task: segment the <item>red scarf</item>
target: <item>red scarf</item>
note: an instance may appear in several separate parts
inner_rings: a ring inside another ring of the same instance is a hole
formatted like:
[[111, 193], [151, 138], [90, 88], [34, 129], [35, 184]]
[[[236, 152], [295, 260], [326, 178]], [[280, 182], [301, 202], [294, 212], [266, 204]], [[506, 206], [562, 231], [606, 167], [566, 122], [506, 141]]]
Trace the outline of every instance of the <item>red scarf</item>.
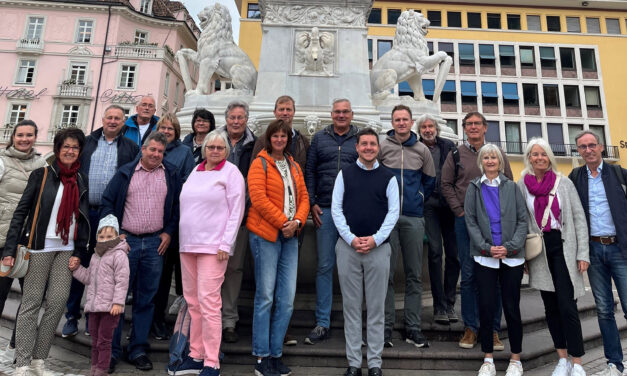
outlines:
[[[64, 187], [61, 202], [58, 213], [57, 218], [56, 234], [61, 237], [63, 246], [68, 244], [70, 226], [74, 219], [78, 220], [79, 214], [79, 192], [77, 184], [77, 176], [80, 165], [78, 160], [69, 168], [66, 167], [57, 160], [57, 165], [59, 168], [61, 181]], [[76, 226], [72, 239], [76, 239], [76, 237], [78, 226]]]
[[[556, 180], [556, 175], [552, 170], [548, 170], [540, 182], [537, 181], [536, 177], [530, 174], [525, 175], [524, 182], [529, 192], [530, 193], [535, 196], [534, 203], [534, 213], [535, 219], [539, 227], [540, 227], [545, 210], [548, 204], [550, 191], [552, 190]], [[560, 210], [558, 201], [554, 198], [551, 208], [551, 210], [556, 221], [560, 222]], [[551, 221], [549, 219], [545, 227], [540, 229], [544, 232], [549, 232], [551, 228], [550, 225]]]

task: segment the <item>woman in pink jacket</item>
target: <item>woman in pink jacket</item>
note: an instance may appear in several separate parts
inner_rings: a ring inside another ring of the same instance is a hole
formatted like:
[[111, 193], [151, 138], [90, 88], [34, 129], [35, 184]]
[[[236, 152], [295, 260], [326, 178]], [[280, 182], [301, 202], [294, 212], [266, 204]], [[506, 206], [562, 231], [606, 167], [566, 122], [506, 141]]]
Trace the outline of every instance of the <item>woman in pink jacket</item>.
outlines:
[[196, 372], [200, 371], [200, 376], [216, 376], [220, 374], [218, 357], [221, 340], [221, 286], [224, 280], [224, 276], [240, 224], [243, 218], [245, 202], [245, 185], [243, 177], [236, 166], [226, 160], [231, 150], [223, 132], [213, 131], [205, 137], [202, 148], [203, 161], [191, 173], [183, 186], [180, 196], [180, 219], [179, 230], [180, 252], [184, 298], [188, 304], [191, 319], [190, 346], [189, 358], [175, 369], [168, 369], [168, 373], [172, 375]]
[[125, 240], [119, 237], [119, 226], [116, 216], [109, 215], [100, 220], [97, 232], [97, 243], [88, 268], [84, 268], [77, 260], [71, 259], [69, 266], [75, 278], [87, 286], [86, 300], [84, 311], [89, 313], [89, 326], [92, 339], [92, 364], [90, 376], [106, 376], [111, 356], [113, 334], [119, 322], [119, 315], [123, 313], [130, 273], [128, 255], [129, 247]]

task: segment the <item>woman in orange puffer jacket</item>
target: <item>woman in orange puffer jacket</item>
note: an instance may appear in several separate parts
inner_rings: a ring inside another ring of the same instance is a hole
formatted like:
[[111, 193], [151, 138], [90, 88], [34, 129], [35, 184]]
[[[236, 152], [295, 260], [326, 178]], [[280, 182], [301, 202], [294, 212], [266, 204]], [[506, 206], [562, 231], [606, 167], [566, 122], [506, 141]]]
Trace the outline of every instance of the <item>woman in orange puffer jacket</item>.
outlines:
[[286, 151], [290, 149], [292, 131], [288, 124], [281, 120], [277, 120], [270, 123], [266, 131], [266, 149], [261, 151], [251, 165], [248, 175], [248, 186], [251, 203], [246, 227], [250, 230], [250, 243], [255, 265], [256, 290], [254, 302], [252, 352], [258, 359], [255, 369], [257, 375], [290, 374], [290, 369], [283, 364], [281, 360], [283, 342], [292, 313], [295, 293], [298, 261], [298, 233], [306, 221], [309, 210], [309, 200], [301, 168]]

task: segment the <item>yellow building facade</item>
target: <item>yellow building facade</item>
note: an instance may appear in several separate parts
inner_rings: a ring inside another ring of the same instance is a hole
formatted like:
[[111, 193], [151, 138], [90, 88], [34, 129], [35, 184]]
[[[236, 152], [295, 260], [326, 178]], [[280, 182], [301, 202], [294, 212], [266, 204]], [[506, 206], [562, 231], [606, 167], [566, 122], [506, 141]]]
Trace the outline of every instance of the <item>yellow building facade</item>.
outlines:
[[[431, 51], [446, 51], [454, 61], [439, 103], [442, 116], [461, 139], [463, 135], [460, 124], [465, 112], [474, 111], [483, 112], [489, 123], [487, 139], [502, 146], [510, 158], [516, 179], [523, 168], [522, 157], [527, 140], [539, 136], [548, 140], [557, 158], [560, 172], [567, 173], [581, 162], [574, 145], [574, 134], [585, 129], [597, 133], [606, 146], [605, 158], [627, 166], [627, 128], [622, 125], [627, 116], [627, 107], [625, 103], [627, 47], [627, 4], [623, 1], [530, 0], [527, 7], [489, 1], [455, 2], [375, 1], [368, 23], [368, 47], [371, 64], [392, 47], [396, 20], [403, 11], [412, 9], [422, 13], [432, 22], [427, 37]], [[241, 12], [239, 45], [258, 66], [262, 34], [258, 2], [240, 0], [236, 2]], [[428, 97], [432, 95], [434, 75], [423, 77], [423, 86]], [[395, 89], [399, 95], [412, 95], [408, 85], [401, 83]]]

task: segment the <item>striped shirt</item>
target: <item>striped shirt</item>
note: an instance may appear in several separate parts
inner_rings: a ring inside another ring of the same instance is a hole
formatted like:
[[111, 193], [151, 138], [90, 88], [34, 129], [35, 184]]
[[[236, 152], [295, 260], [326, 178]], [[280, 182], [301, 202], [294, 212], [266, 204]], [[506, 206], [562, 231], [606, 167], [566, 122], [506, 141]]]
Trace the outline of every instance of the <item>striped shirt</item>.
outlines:
[[112, 142], [106, 141], [104, 133], [98, 141], [97, 147], [91, 157], [90, 166], [88, 174], [89, 184], [89, 204], [93, 206], [99, 206], [105, 189], [111, 179], [117, 170], [117, 137]]
[[163, 164], [152, 170], [147, 170], [142, 164], [140, 160], [130, 181], [127, 194], [121, 228], [126, 231], [138, 235], [156, 232], [163, 229], [164, 206], [167, 193], [167, 186], [165, 174], [165, 168]]

